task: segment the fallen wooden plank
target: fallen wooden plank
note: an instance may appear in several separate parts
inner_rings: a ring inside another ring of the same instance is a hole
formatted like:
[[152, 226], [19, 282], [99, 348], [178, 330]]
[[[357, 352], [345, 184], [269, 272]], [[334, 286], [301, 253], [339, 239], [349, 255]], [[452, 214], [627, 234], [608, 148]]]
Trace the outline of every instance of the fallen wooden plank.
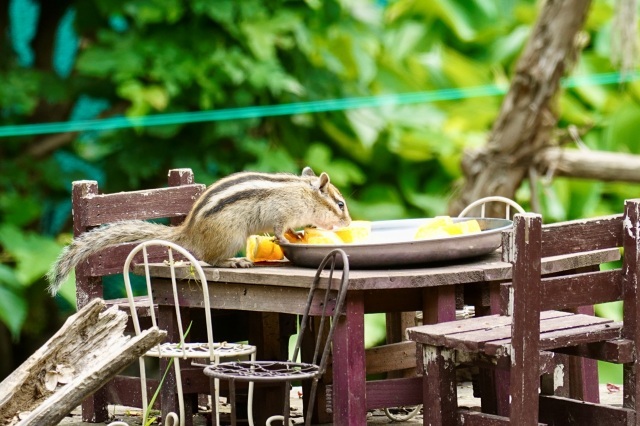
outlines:
[[56, 425], [86, 398], [101, 387], [119, 372], [165, 338], [166, 332], [153, 328], [148, 329], [139, 336], [133, 337], [124, 335], [128, 315], [115, 307], [105, 310], [105, 301], [95, 298], [77, 313], [69, 318], [58, 332], [0, 384], [0, 425], [41, 426]]

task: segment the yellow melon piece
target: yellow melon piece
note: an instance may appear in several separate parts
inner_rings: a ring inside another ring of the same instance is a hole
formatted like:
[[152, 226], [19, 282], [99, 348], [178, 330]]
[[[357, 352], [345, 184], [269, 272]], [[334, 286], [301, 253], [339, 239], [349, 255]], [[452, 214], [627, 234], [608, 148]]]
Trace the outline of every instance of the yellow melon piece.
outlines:
[[454, 223], [450, 217], [446, 216], [441, 216], [430, 220], [419, 228], [415, 235], [415, 239], [440, 238], [455, 235], [472, 234], [470, 233], [482, 232], [479, 223], [475, 219]]
[[468, 220], [470, 221], [459, 222], [444, 226], [442, 229], [450, 235], [458, 235], [469, 234], [482, 231], [481, 230], [478, 223], [476, 220]]
[[284, 259], [284, 255], [279, 245], [275, 242], [273, 237], [269, 236], [251, 235], [247, 240], [246, 251], [246, 255], [248, 259], [254, 262], [269, 261], [275, 261]]
[[348, 227], [341, 228], [334, 231], [334, 232], [343, 242], [348, 244], [353, 243], [357, 243], [365, 241], [368, 239], [371, 231], [371, 221], [352, 221]]
[[304, 229], [304, 236], [301, 242], [309, 244], [330, 244], [328, 245], [344, 244], [342, 240], [334, 232], [320, 229], [308, 227]]
[[449, 225], [453, 225], [452, 217], [446, 216], [437, 216], [434, 218], [429, 220], [425, 223], [419, 227], [414, 236], [414, 239], [439, 238], [444, 237], [450, 235], [443, 228]]
[[474, 233], [481, 232], [481, 229], [479, 224], [477, 220], [473, 219], [456, 223], [457, 227], [460, 229], [462, 234], [469, 234]]

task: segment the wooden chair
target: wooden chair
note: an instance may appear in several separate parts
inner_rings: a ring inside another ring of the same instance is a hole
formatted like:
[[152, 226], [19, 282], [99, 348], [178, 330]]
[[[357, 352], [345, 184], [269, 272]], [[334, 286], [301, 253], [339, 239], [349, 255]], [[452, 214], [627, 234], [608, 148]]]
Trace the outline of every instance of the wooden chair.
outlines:
[[[74, 236], [77, 236], [95, 227], [120, 220], [169, 218], [174, 226], [184, 220], [198, 196], [204, 192], [206, 185], [194, 184], [194, 177], [191, 169], [173, 169], [168, 172], [168, 187], [137, 191], [100, 194], [97, 181], [73, 181], [72, 199]], [[136, 244], [124, 244], [112, 247], [108, 247], [76, 267], [76, 294], [78, 310], [95, 298], [104, 298], [102, 277], [122, 273], [122, 268], [126, 258]], [[141, 406], [141, 399], [135, 377], [119, 376], [82, 403], [82, 416], [84, 421], [95, 422], [103, 422], [108, 418], [107, 407], [108, 403], [115, 403], [133, 406]], [[128, 312], [127, 299], [107, 300], [109, 306], [116, 304]], [[148, 317], [149, 311], [142, 302], [138, 309], [138, 316]]]
[[[635, 354], [640, 340], [638, 283], [640, 268], [638, 264], [640, 199], [625, 202], [625, 214], [543, 227], [540, 215], [528, 213], [515, 215], [513, 230], [503, 234], [503, 259], [512, 263], [512, 283], [503, 285], [506, 314], [488, 316], [411, 328], [407, 330], [408, 337], [417, 342], [423, 380], [424, 425], [455, 425], [460, 424], [487, 425], [514, 424], [526, 426], [542, 423], [553, 425], [579, 425], [602, 424], [621, 425], [640, 424], [637, 412], [640, 401], [640, 385]], [[552, 371], [556, 354], [567, 354], [623, 364], [624, 378], [623, 408], [583, 402], [553, 395], [554, 384], [539, 379], [543, 372], [562, 376], [562, 370]], [[507, 370], [510, 376], [510, 412], [508, 417], [458, 410], [454, 368], [461, 363]], [[541, 258], [571, 252], [618, 248], [624, 248], [623, 267], [605, 271], [589, 271], [568, 275], [542, 278]], [[552, 309], [563, 309], [606, 302], [624, 300], [624, 317], [622, 322]]]

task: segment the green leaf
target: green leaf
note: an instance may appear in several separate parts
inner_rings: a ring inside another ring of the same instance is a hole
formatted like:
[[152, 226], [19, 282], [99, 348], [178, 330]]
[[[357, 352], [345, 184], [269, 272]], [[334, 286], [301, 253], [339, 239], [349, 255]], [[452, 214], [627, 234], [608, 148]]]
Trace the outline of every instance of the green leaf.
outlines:
[[342, 191], [354, 184], [358, 185], [366, 182], [366, 175], [352, 162], [342, 159], [337, 159], [333, 158], [331, 151], [327, 146], [320, 143], [314, 143], [309, 148], [305, 156], [305, 164], [309, 166], [317, 173], [323, 171], [328, 173], [333, 184]]
[[44, 276], [53, 262], [57, 257], [61, 250], [60, 246], [51, 239], [32, 232], [23, 231], [13, 225], [7, 223], [0, 225], [0, 241], [5, 251], [11, 255], [16, 264], [15, 275], [19, 283], [26, 287], [30, 286]]
[[20, 226], [28, 224], [38, 217], [42, 212], [42, 206], [40, 201], [37, 197], [33, 196], [26, 197], [14, 191], [8, 191], [4, 193], [0, 193], [0, 210], [4, 216], [4, 221]]
[[28, 307], [27, 302], [23, 295], [15, 290], [5, 286], [3, 282], [0, 279], [0, 319], [7, 327], [16, 341], [19, 336], [20, 331], [26, 319], [28, 311]]

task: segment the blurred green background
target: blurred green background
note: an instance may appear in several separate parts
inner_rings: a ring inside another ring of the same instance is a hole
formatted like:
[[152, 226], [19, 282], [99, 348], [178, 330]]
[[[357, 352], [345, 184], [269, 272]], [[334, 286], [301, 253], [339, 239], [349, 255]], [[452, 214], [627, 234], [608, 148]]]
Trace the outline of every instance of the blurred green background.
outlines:
[[[537, 1], [479, 0], [296, 0], [83, 0], [0, 0], [0, 131], [14, 125], [192, 112], [294, 103], [288, 114], [234, 118], [205, 122], [1, 137], [0, 142], [0, 355], [0, 380], [41, 345], [74, 309], [74, 290], [72, 278], [55, 300], [46, 293], [43, 276], [71, 235], [71, 181], [83, 179], [96, 180], [104, 193], [164, 186], [168, 168], [193, 168], [197, 182], [208, 184], [232, 172], [243, 170], [299, 172], [305, 165], [328, 172], [347, 199], [353, 218], [372, 220], [443, 215], [462, 178], [460, 160], [464, 149], [482, 146], [496, 116], [517, 59], [542, 6]], [[585, 132], [582, 139], [586, 148], [638, 154], [640, 127], [640, 82], [602, 85], [587, 78], [580, 85], [564, 90], [559, 97], [560, 130], [572, 124]], [[548, 222], [620, 212], [625, 198], [638, 197], [640, 185], [557, 178], [537, 181], [543, 216]], [[589, 77], [618, 71], [610, 59], [614, 1], [595, 0], [584, 31], [588, 41], [571, 75]], [[420, 103], [399, 95], [396, 102], [350, 108], [349, 101], [323, 112], [309, 112], [301, 102], [406, 94], [423, 93]], [[370, 345], [384, 340], [384, 317], [368, 317], [367, 336]], [[620, 383], [620, 369], [602, 370], [601, 380]], [[450, 100], [428, 101], [429, 95], [460, 88]], [[516, 195], [517, 201], [529, 208], [530, 186], [523, 186]], [[619, 304], [598, 307], [601, 315], [620, 316]], [[468, 88], [486, 88], [483, 96], [474, 95]]]

